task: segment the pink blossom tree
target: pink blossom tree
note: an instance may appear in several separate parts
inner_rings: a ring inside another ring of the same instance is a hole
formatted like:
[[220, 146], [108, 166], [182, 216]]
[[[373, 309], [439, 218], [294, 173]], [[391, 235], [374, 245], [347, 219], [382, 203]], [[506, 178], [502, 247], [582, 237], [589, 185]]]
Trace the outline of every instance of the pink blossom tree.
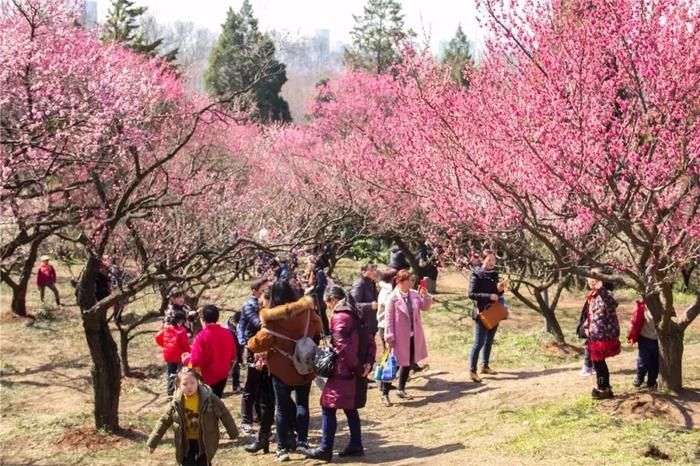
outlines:
[[[4, 91], [0, 101], [3, 118], [2, 197], [12, 201], [12, 209], [2, 213], [18, 225], [61, 224], [61, 236], [78, 244], [87, 260], [77, 285], [76, 295], [92, 360], [96, 426], [117, 431], [120, 384], [119, 356], [107, 322], [108, 308], [158, 282], [197, 280], [231, 263], [234, 258], [252, 255], [259, 246], [245, 238], [248, 212], [239, 211], [237, 200], [244, 195], [243, 165], [221, 137], [227, 130], [245, 139], [248, 130], [238, 125], [237, 117], [220, 112], [218, 102], [208, 102], [184, 95], [180, 81], [161, 60], [142, 57], [115, 44], [106, 46], [76, 24], [77, 12], [62, 1], [16, 0], [4, 6], [0, 30], [0, 78]], [[134, 259], [138, 269], [127, 283], [98, 300], [96, 293], [96, 278], [106, 253]], [[248, 88], [222, 99], [229, 104]]]

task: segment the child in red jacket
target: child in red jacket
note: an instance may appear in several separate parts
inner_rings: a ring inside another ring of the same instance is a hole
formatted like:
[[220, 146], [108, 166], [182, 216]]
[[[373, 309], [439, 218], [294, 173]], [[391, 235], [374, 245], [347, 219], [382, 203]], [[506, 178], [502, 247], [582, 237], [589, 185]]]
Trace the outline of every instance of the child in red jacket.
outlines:
[[649, 310], [642, 301], [637, 301], [637, 307], [632, 319], [629, 332], [627, 338], [630, 345], [638, 344], [637, 372], [633, 384], [635, 387], [640, 388], [644, 382], [645, 376], [647, 379], [647, 388], [654, 391], [657, 387], [657, 380], [659, 372], [659, 354], [658, 335], [655, 326], [654, 318]]
[[163, 348], [163, 358], [166, 363], [167, 379], [167, 392], [168, 396], [172, 396], [175, 388], [175, 379], [179, 370], [182, 366], [182, 355], [190, 352], [190, 346], [187, 331], [184, 325], [186, 318], [185, 312], [177, 311], [168, 317], [164, 327], [155, 337], [156, 343]]

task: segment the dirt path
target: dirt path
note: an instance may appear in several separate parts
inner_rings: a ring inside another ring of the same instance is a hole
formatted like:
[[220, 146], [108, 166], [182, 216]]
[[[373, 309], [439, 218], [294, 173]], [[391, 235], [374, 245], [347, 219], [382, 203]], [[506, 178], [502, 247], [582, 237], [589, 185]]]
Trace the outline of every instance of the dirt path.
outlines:
[[[464, 464], [470, 449], [476, 449], [481, 460], [485, 459], [484, 436], [479, 434], [477, 442], [464, 433], [480, 431], [479, 423], [495, 412], [502, 412], [564, 399], [573, 399], [588, 396], [595, 382], [594, 377], [579, 377], [580, 364], [573, 364], [550, 369], [502, 370], [499, 375], [486, 378], [483, 384], [475, 384], [468, 380], [468, 374], [463, 368], [451, 361], [436, 360], [431, 362], [433, 369], [410, 380], [407, 388], [416, 399], [404, 402], [394, 398], [394, 407], [384, 408], [378, 404], [378, 395], [371, 397], [369, 405], [362, 413], [366, 426], [363, 433], [372, 461], [391, 464], [425, 464], [430, 457], [440, 455], [439, 464]], [[648, 395], [638, 395], [631, 387], [635, 354], [626, 353], [610, 360], [611, 382], [620, 395], [616, 400], [603, 402], [602, 409], [606, 411], [626, 410], [625, 404], [645, 403], [654, 398]], [[674, 424], [691, 428], [700, 426], [700, 402], [696, 391], [690, 391], [686, 400], [660, 403], [667, 419]], [[700, 344], [686, 347], [686, 366], [700, 364]], [[687, 385], [698, 386], [697, 380]], [[494, 458], [494, 462], [500, 464], [502, 460]]]

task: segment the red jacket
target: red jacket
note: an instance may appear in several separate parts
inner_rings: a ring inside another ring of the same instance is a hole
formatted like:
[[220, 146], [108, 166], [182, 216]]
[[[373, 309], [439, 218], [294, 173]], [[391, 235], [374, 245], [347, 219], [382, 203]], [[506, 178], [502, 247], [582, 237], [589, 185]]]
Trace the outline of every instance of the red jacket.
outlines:
[[181, 362], [182, 353], [190, 352], [190, 346], [186, 328], [183, 326], [176, 326], [168, 325], [155, 335], [155, 341], [159, 346], [163, 347], [163, 358], [165, 362], [172, 363], [177, 363]]
[[182, 362], [187, 365], [191, 364], [192, 367], [200, 369], [204, 382], [210, 386], [227, 378], [233, 362], [236, 358], [237, 354], [233, 333], [217, 324], [213, 324], [207, 324], [202, 331], [197, 334], [192, 345], [191, 355]]
[[54, 267], [49, 264], [41, 264], [37, 272], [37, 278], [36, 280], [37, 286], [44, 286], [50, 284], [56, 283], [56, 273]]
[[635, 312], [632, 317], [629, 330], [627, 337], [629, 344], [635, 344], [638, 340], [643, 326], [645, 321], [645, 304], [641, 301], [637, 301], [637, 306]]

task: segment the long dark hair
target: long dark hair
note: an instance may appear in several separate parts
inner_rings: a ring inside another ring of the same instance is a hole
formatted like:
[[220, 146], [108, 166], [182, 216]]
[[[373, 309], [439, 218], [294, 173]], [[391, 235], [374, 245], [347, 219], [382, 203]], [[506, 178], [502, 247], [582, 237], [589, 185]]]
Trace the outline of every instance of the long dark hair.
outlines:
[[287, 280], [277, 280], [271, 287], [270, 303], [271, 307], [287, 304], [297, 300], [297, 294]]

